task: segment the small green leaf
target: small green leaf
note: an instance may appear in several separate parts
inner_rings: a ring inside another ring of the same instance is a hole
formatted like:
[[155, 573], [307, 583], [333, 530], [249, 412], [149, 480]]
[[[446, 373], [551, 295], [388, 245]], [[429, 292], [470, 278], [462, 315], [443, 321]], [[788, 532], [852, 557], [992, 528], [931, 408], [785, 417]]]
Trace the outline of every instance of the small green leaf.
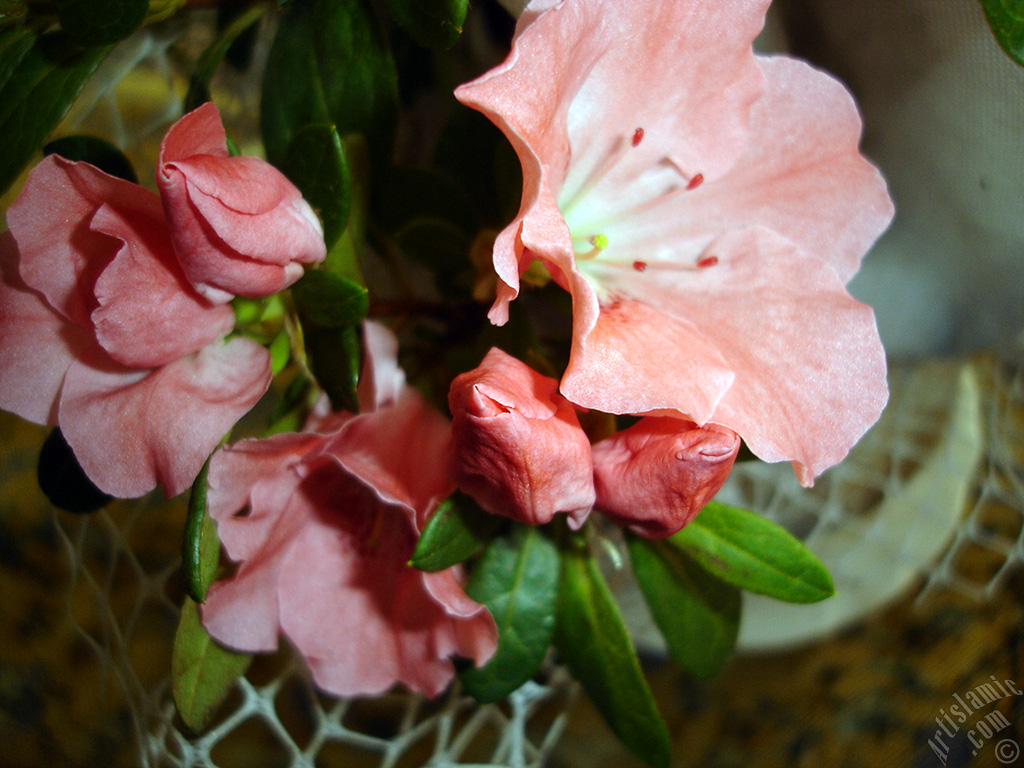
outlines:
[[10, 74], [6, 79], [0, 78], [0, 135], [4, 136], [4, 146], [0, 156], [0, 195], [8, 188], [64, 116], [90, 76], [109, 51], [109, 46], [82, 49], [72, 43], [63, 32], [43, 34], [28, 50], [23, 51], [25, 39], [20, 28], [4, 32], [0, 41], [0, 73], [9, 68]]
[[171, 664], [171, 685], [174, 702], [184, 723], [195, 733], [202, 732], [209, 724], [218, 707], [223, 703], [238, 677], [244, 674], [252, 660], [252, 656], [231, 651], [218, 644], [210, 637], [201, 623], [198, 606], [190, 599], [186, 597], [173, 644]]
[[277, 376], [287, 365], [291, 358], [291, 348], [290, 339], [286, 331], [281, 331], [271, 342], [268, 348], [271, 355], [271, 371], [273, 376]]
[[497, 651], [482, 668], [467, 668], [459, 675], [464, 688], [481, 703], [489, 703], [504, 698], [532, 677], [543, 662], [554, 631], [559, 578], [558, 550], [552, 541], [535, 527], [517, 525], [512, 536], [495, 538], [489, 545], [474, 570], [465, 592], [472, 598], [488, 607], [499, 631]]
[[633, 570], [652, 615], [666, 641], [671, 656], [681, 666], [698, 677], [709, 678], [719, 674], [733, 653], [739, 628], [741, 609], [741, 594], [738, 589], [711, 576], [683, 552], [661, 541], [651, 541], [630, 535], [628, 542]]
[[220, 32], [201, 55], [189, 80], [189, 84], [184, 103], [185, 111], [188, 112], [211, 100], [210, 91], [210, 84], [222, 61], [236, 39], [262, 17], [268, 6], [263, 3], [256, 3], [239, 12]]
[[400, 26], [424, 47], [443, 49], [452, 47], [459, 39], [469, 6], [469, 0], [388, 0], [391, 10]]
[[318, 213], [323, 223], [325, 243], [329, 249], [336, 243], [347, 225], [351, 202], [351, 176], [341, 139], [336, 129], [328, 125], [309, 125], [297, 131], [291, 140], [282, 170], [300, 190], [306, 200]]
[[82, 514], [94, 512], [109, 503], [113, 497], [103, 492], [91, 481], [82, 468], [59, 428], [54, 428], [47, 437], [40, 451], [37, 468], [37, 480], [40, 488], [54, 506], [65, 511]]
[[369, 307], [368, 292], [362, 285], [335, 274], [318, 270], [309, 270], [291, 289], [297, 305], [305, 321], [320, 328], [338, 328], [359, 325], [366, 316]]
[[137, 184], [137, 177], [128, 158], [114, 145], [100, 138], [84, 135], [74, 135], [61, 138], [48, 143], [43, 148], [44, 155], [56, 154], [69, 160], [86, 162], [109, 174]]
[[293, 137], [300, 130], [310, 124], [334, 125], [339, 134], [360, 133], [368, 140], [374, 165], [384, 167], [392, 156], [398, 105], [397, 74], [390, 50], [370, 3], [360, 0], [294, 0], [283, 17], [268, 58], [261, 99], [261, 128], [268, 157], [275, 165], [282, 166]]
[[219, 561], [220, 543], [217, 535], [216, 524], [208, 514], [207, 510], [208, 476], [211, 456], [205, 463], [192, 487], [182, 547], [183, 564], [186, 580], [186, 588], [191, 599], [198, 603], [204, 602], [210, 585], [213, 581]]
[[146, 16], [149, 8], [149, 0], [55, 0], [59, 20], [62, 28], [75, 43], [82, 45], [105, 45], [115, 43], [127, 37], [139, 27]]
[[362, 349], [359, 329], [355, 327], [329, 328], [311, 325], [303, 327], [305, 347], [312, 371], [318, 383], [327, 395], [334, 410], [355, 413], [359, 410], [357, 387], [362, 359]]
[[668, 733], [645, 679], [629, 634], [614, 599], [589, 552], [582, 536], [572, 535], [564, 548], [563, 553], [555, 637], [555, 645], [560, 655], [609, 725], [625, 745], [652, 768], [667, 768], [670, 760], [670, 743]]
[[820, 601], [834, 594], [833, 582], [826, 568], [814, 554], [782, 527], [754, 513], [712, 501], [684, 528], [666, 541], [686, 551], [710, 573], [740, 588], [787, 602], [808, 603]]
[[431, 572], [441, 571], [465, 560], [472, 556], [484, 546], [503, 521], [501, 517], [487, 513], [469, 496], [457, 491], [440, 504], [424, 528], [410, 561], [410, 565], [420, 570]]
[[1005, 52], [1018, 64], [1024, 66], [1024, 0], [980, 0], [989, 24], [996, 39]]

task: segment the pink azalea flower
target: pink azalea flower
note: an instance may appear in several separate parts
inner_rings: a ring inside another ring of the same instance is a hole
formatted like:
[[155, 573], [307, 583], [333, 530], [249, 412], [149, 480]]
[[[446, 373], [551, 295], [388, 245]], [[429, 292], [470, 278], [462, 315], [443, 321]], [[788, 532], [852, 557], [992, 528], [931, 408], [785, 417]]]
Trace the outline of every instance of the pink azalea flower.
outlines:
[[303, 275], [303, 264], [320, 262], [326, 253], [321, 224], [297, 188], [283, 174], [264, 160], [253, 157], [230, 157], [219, 113], [213, 103], [207, 103], [181, 118], [166, 134], [161, 146], [157, 182], [171, 228], [174, 248], [189, 280], [201, 294], [218, 303], [229, 301], [234, 295], [261, 297], [280, 292]]
[[571, 404], [557, 392], [557, 380], [543, 376], [498, 348], [490, 349], [478, 368], [457, 377], [450, 386], [449, 403], [453, 416], [452, 474], [458, 486], [491, 513], [504, 515], [531, 525], [548, 523], [559, 512], [568, 514], [572, 528], [580, 528], [589, 514], [595, 499], [590, 445]]
[[217, 452], [210, 463], [208, 507], [228, 556], [240, 566], [234, 576], [213, 585], [202, 609], [203, 623], [214, 638], [231, 647], [250, 652], [272, 651], [282, 632], [305, 658], [319, 687], [342, 696], [379, 694], [398, 682], [432, 697], [445, 689], [455, 673], [449, 657], [456, 654], [483, 664], [496, 648], [496, 626], [486, 609], [465, 596], [456, 567], [439, 573], [423, 573], [407, 566], [420, 530], [441, 499], [454, 490], [444, 470], [451, 437], [448, 421], [402, 380], [394, 360], [395, 338], [379, 326], [367, 324], [367, 354], [371, 367], [361, 381], [361, 414], [335, 414], [315, 421], [310, 432], [277, 435], [264, 440], [245, 440]]
[[160, 482], [170, 497], [187, 488], [227, 430], [258, 400], [270, 383], [269, 353], [255, 342], [240, 338], [225, 340], [235, 321], [230, 307], [212, 305], [189, 286], [172, 251], [169, 233], [158, 196], [139, 186], [108, 175], [87, 164], [49, 156], [32, 172], [23, 192], [6, 214], [10, 230], [0, 238], [0, 406], [36, 423], [59, 426], [86, 474], [101, 490], [118, 497], [141, 496]]
[[538, 258], [573, 296], [573, 349], [560, 391], [578, 405], [615, 413], [675, 413], [700, 424], [722, 424], [738, 432], [754, 452], [767, 461], [791, 460], [803, 484], [842, 458], [878, 416], [887, 398], [884, 356], [871, 309], [853, 300], [844, 289], [864, 253], [892, 218], [892, 205], [880, 175], [858, 152], [861, 122], [847, 90], [828, 76], [787, 57], [755, 57], [750, 45], [762, 26], [768, 0], [567, 0], [532, 2], [519, 21], [511, 53], [504, 63], [455, 92], [460, 100], [488, 115], [510, 139], [523, 165], [524, 185], [520, 212], [495, 242], [494, 261], [500, 284], [490, 319], [504, 324], [526, 268]]
[[732, 467], [740, 446], [739, 437], [730, 430], [712, 426], [701, 428], [690, 422], [668, 417], [645, 417], [632, 426], [611, 436], [593, 446], [597, 508], [619, 524], [646, 538], [662, 538], [672, 535], [689, 523], [722, 486]]

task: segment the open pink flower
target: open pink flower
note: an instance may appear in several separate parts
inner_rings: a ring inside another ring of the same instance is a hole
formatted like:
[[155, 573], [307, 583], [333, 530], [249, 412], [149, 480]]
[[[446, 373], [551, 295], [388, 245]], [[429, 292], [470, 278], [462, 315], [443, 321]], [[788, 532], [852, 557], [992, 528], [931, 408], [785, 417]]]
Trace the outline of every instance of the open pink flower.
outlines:
[[171, 228], [175, 251], [187, 276], [197, 290], [212, 301], [227, 302], [235, 295], [250, 297], [269, 296], [293, 284], [303, 273], [302, 264], [322, 261], [326, 253], [321, 224], [301, 193], [283, 174], [264, 160], [253, 157], [230, 157], [219, 113], [213, 103], [207, 103], [181, 118], [166, 134], [161, 146], [157, 182]]
[[476, 369], [458, 376], [452, 383], [448, 399], [453, 416], [452, 475], [460, 488], [475, 498], [484, 509], [532, 525], [548, 523], [556, 513], [568, 513], [572, 527], [580, 528], [592, 509], [595, 497], [590, 445], [571, 404], [557, 392], [557, 381], [540, 374], [501, 350], [493, 347]]
[[313, 422], [312, 431], [241, 442], [217, 452], [210, 463], [208, 507], [228, 556], [240, 566], [232, 578], [214, 584], [202, 609], [203, 623], [212, 636], [230, 647], [253, 652], [275, 650], [280, 632], [287, 636], [306, 660], [319, 687], [343, 696], [379, 694], [398, 682], [431, 696], [443, 691], [455, 673], [449, 657], [456, 654], [483, 664], [496, 648], [496, 626], [487, 610], [464, 595], [457, 568], [435, 573], [420, 572], [407, 565], [420, 530], [441, 499], [453, 490], [444, 467], [451, 437], [448, 422], [396, 374], [394, 338], [380, 326], [367, 324], [367, 352], [373, 371], [363, 373], [360, 415], [336, 414]]
[[49, 156], [32, 172], [23, 192], [6, 213], [10, 231], [0, 237], [0, 406], [36, 423], [58, 425], [87, 475], [104, 492], [121, 497], [141, 496], [160, 482], [170, 497], [187, 488], [227, 430], [258, 400], [270, 383], [269, 353], [255, 342], [240, 338], [225, 340], [235, 321], [231, 308], [211, 304], [189, 286], [174, 255], [159, 198], [140, 186], [109, 176], [90, 165]]
[[632, 426], [611, 436], [593, 446], [597, 508], [617, 523], [646, 538], [663, 538], [674, 534], [687, 524], [721, 488], [733, 465], [740, 446], [739, 437], [730, 430], [713, 426], [701, 428], [690, 422], [668, 417], [645, 417]]
[[892, 218], [892, 206], [880, 175], [858, 152], [861, 122], [848, 92], [830, 77], [788, 57], [755, 57], [750, 44], [762, 26], [767, 0], [565, 0], [532, 2], [521, 18], [506, 62], [455, 92], [460, 100], [488, 115], [510, 139], [523, 165], [524, 187], [520, 212], [495, 242], [494, 261], [500, 284], [490, 319], [504, 324], [523, 271], [538, 258], [573, 296], [573, 347], [560, 390], [576, 404], [614, 413], [674, 412], [697, 422], [723, 425], [739, 432], [754, 452], [768, 461], [791, 460], [803, 484], [840, 459], [878, 416], [887, 398], [884, 356], [871, 309], [853, 300], [844, 289], [864, 253]]

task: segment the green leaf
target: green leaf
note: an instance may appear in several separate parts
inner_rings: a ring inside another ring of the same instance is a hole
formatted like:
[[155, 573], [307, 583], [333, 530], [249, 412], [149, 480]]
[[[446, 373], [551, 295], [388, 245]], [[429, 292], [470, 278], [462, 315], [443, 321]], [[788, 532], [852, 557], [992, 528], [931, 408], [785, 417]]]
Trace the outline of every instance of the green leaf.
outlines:
[[405, 255], [430, 269], [435, 277], [438, 289], [450, 295], [462, 289], [463, 293], [469, 285], [459, 285], [456, 279], [459, 273], [468, 271], [471, 267], [469, 255], [472, 242], [469, 236], [453, 225], [443, 221], [431, 219], [415, 219], [396, 234], [396, 240]]
[[185, 111], [189, 112], [206, 102], [211, 101], [210, 84], [222, 61], [236, 39], [262, 17], [268, 6], [264, 3], [255, 3], [237, 14], [220, 32], [201, 55], [189, 80], [189, 84], [184, 103]]
[[282, 170], [300, 190], [306, 200], [318, 213], [323, 223], [325, 243], [328, 249], [334, 246], [347, 225], [351, 202], [351, 176], [341, 139], [336, 129], [328, 125], [309, 125], [297, 131], [291, 140]]
[[213, 581], [219, 561], [220, 543], [217, 535], [216, 524], [208, 514], [207, 509], [208, 477], [210, 462], [208, 458], [192, 486], [182, 548], [183, 565], [186, 579], [186, 588], [191, 599], [198, 603], [204, 602], [210, 585]]
[[73, 42], [82, 45], [105, 45], [115, 43], [127, 37], [139, 27], [146, 16], [149, 8], [149, 0], [55, 0], [58, 16], [61, 26]]
[[535, 527], [517, 525], [512, 536], [493, 539], [474, 570], [465, 592], [472, 598], [488, 607], [498, 627], [498, 646], [494, 655], [482, 668], [467, 668], [459, 675], [464, 688], [481, 703], [490, 703], [505, 697], [531, 678], [543, 662], [554, 631], [559, 578], [558, 550], [552, 541]]
[[810, 550], [780, 526], [754, 513], [712, 501], [685, 528], [665, 541], [684, 550], [715, 576], [740, 588], [787, 602], [808, 603], [820, 601], [834, 594], [832, 579], [826, 568]]
[[368, 291], [362, 285], [335, 274], [318, 270], [310, 270], [290, 288], [297, 305], [305, 321], [320, 328], [337, 328], [355, 326], [361, 323], [366, 316], [369, 306]]
[[287, 365], [291, 358], [291, 347], [289, 335], [286, 331], [281, 331], [271, 342], [268, 348], [271, 355], [271, 370], [273, 376], [277, 376]]
[[642, 672], [632, 641], [614, 600], [581, 535], [570, 536], [563, 553], [555, 635], [555, 645], [560, 655], [609, 725], [626, 746], [652, 768], [667, 768], [670, 760], [670, 743], [668, 733]]
[[44, 155], [56, 154], [69, 160], [86, 162], [113, 176], [137, 183], [137, 177], [128, 158], [114, 145], [100, 138], [84, 135], [74, 135], [61, 138], [48, 143], [43, 148]]
[[387, 0], [391, 10], [400, 26], [406, 31], [419, 43], [425, 47], [443, 49], [452, 47], [459, 39], [469, 6], [469, 0]]
[[54, 428], [47, 437], [40, 451], [37, 468], [37, 479], [40, 489], [54, 506], [65, 511], [82, 514], [94, 512], [109, 503], [113, 497], [100, 490], [85, 473], [59, 428]]
[[24, 21], [28, 13], [27, 3], [23, 0], [0, 0], [0, 28], [7, 28], [19, 24]]
[[30, 50], [36, 40], [36, 35], [31, 28], [17, 27], [3, 30], [0, 34], [0, 91], [4, 88], [15, 69]]
[[440, 571], [462, 562], [472, 556], [484, 546], [503, 521], [501, 517], [487, 513], [469, 496], [457, 491], [440, 504], [424, 528], [410, 561], [410, 565], [420, 570], [431, 572]]
[[741, 609], [741, 594], [738, 589], [711, 576], [683, 552], [661, 541], [651, 541], [630, 535], [628, 542], [633, 570], [652, 615], [666, 641], [671, 656], [681, 666], [698, 677], [709, 678], [720, 673], [733, 653], [739, 628]]
[[305, 347], [312, 371], [320, 386], [329, 397], [333, 410], [355, 413], [359, 410], [357, 387], [362, 358], [362, 350], [359, 329], [355, 327], [331, 328], [310, 325], [303, 328]]
[[4, 148], [0, 155], [0, 194], [7, 189], [64, 116], [90, 76], [109, 51], [109, 46], [82, 49], [74, 45], [63, 32], [43, 34], [28, 50], [23, 51], [25, 40], [20, 29], [6, 31], [0, 40], [0, 74], [5, 67], [10, 70], [9, 76], [0, 82], [0, 135], [4, 136]]
[[205, 729], [218, 708], [225, 700], [237, 678], [244, 674], [252, 660], [250, 655], [233, 652], [217, 644], [208, 634], [202, 625], [196, 603], [186, 597], [173, 644], [171, 664], [171, 685], [174, 702], [183, 721], [192, 731], [199, 733]]
[[980, 0], [990, 27], [999, 44], [1010, 57], [1017, 63], [1024, 66], [1024, 0]]
[[397, 75], [390, 51], [370, 4], [364, 0], [295, 0], [284, 15], [270, 52], [263, 82], [261, 105], [261, 126], [268, 157], [275, 165], [282, 165], [294, 135], [305, 126], [312, 124], [334, 125], [339, 134], [360, 133], [368, 140], [374, 165], [385, 166], [392, 155], [398, 104]]

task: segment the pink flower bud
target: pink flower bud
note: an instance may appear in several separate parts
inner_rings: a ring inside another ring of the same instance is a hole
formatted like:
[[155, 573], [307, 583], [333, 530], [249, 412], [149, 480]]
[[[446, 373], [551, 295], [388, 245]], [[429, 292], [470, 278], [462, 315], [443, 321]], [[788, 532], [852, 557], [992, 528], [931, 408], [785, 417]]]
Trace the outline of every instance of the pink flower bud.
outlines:
[[171, 227], [174, 250], [190, 282], [208, 299], [217, 303], [229, 302], [234, 294], [250, 297], [269, 296], [289, 286], [303, 275], [302, 264], [320, 262], [326, 254], [322, 228], [316, 216], [297, 188], [272, 165], [256, 157], [229, 157], [225, 134], [217, 108], [210, 102], [185, 115], [168, 132], [161, 146], [157, 182]]
[[670, 536], [685, 526], [718, 491], [727, 477], [735, 460], [740, 444], [739, 436], [730, 430], [712, 425], [701, 428], [690, 422], [668, 417], [646, 417], [636, 424], [593, 446], [597, 508], [619, 524], [644, 537], [654, 539]]
[[568, 513], [573, 529], [582, 526], [595, 501], [590, 445], [570, 402], [556, 392], [557, 383], [495, 347], [489, 351], [478, 368], [455, 378], [448, 396], [453, 418], [453, 452], [451, 466], [455, 482], [488, 512], [504, 515], [531, 525], [548, 523], [557, 512]]

